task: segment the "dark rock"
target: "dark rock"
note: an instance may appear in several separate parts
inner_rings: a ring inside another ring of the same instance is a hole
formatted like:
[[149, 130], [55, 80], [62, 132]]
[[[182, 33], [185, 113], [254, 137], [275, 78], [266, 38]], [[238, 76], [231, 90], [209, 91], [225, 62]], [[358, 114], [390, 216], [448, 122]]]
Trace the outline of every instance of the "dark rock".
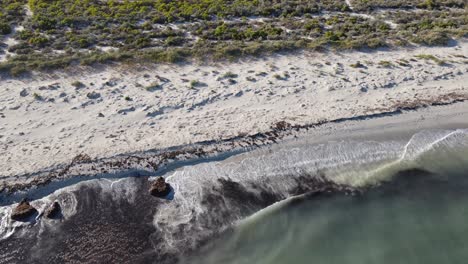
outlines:
[[55, 202], [46, 210], [45, 215], [48, 218], [55, 218], [59, 216], [61, 212], [61, 207], [59, 203], [57, 202]]
[[238, 97], [239, 97], [243, 95], [243, 91], [240, 91], [238, 92], [233, 96]]
[[122, 109], [117, 111], [117, 113], [125, 115], [126, 114], [130, 112], [132, 112], [136, 110], [135, 107], [129, 107], [131, 108]]
[[90, 99], [97, 99], [101, 97], [101, 94], [96, 92], [91, 92], [87, 94], [87, 97]]
[[99, 112], [98, 117], [105, 117], [104, 114], [100, 113]]
[[17, 221], [25, 221], [36, 213], [37, 213], [37, 210], [29, 204], [29, 202], [25, 199], [23, 199], [13, 210], [11, 215], [11, 219]]
[[29, 92], [25, 89], [24, 89], [20, 92], [20, 96], [23, 97], [25, 97], [29, 95]]
[[171, 188], [169, 184], [165, 182], [165, 180], [163, 177], [159, 177], [158, 179], [151, 184], [150, 190], [150, 194], [156, 197], [163, 198], [167, 196], [168, 196], [171, 191]]
[[47, 90], [51, 91], [56, 90], [61, 87], [57, 84], [53, 84], [46, 86], [42, 86], [38, 88], [41, 91]]
[[117, 85], [117, 81], [115, 80], [110, 80], [106, 82], [103, 84], [110, 87], [113, 87]]

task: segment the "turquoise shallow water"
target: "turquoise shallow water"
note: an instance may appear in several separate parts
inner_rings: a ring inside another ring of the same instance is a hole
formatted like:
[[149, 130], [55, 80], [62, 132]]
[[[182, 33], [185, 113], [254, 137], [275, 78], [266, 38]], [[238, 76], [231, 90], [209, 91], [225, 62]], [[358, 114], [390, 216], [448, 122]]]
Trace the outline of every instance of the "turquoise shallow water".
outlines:
[[196, 257], [187, 263], [277, 264], [288, 263], [298, 264], [319, 263], [386, 263], [435, 263], [466, 263], [468, 256], [468, 173], [461, 172], [448, 175], [436, 175], [423, 172], [401, 174], [397, 181], [372, 190], [358, 197], [339, 195], [315, 198], [303, 198], [284, 203], [252, 217], [241, 223], [221, 238], [211, 243]]

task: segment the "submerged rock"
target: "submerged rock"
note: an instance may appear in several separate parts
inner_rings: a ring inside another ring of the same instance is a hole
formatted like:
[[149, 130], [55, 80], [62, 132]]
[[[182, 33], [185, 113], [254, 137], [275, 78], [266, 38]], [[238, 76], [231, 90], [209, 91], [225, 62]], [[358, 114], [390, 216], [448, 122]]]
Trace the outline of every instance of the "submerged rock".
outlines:
[[58, 217], [61, 212], [61, 208], [60, 204], [56, 201], [46, 210], [45, 215], [48, 218], [54, 218]]
[[32, 206], [29, 203], [26, 199], [23, 199], [13, 210], [11, 215], [11, 219], [17, 221], [24, 221], [26, 220], [37, 212], [37, 210]]
[[150, 188], [150, 194], [156, 197], [163, 198], [167, 196], [168, 196], [171, 191], [171, 188], [169, 184], [165, 182], [165, 180], [163, 177], [159, 177], [156, 181], [153, 182]]

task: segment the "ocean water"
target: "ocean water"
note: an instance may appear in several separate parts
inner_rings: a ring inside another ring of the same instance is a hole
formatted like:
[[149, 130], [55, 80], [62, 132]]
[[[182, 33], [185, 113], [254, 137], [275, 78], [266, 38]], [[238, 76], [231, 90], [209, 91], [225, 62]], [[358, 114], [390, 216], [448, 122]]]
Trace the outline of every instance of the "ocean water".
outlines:
[[297, 264], [320, 263], [354, 263], [358, 264], [371, 263], [391, 264], [396, 263], [465, 263], [468, 258], [468, 175], [435, 175], [421, 171], [401, 173], [400, 177], [407, 177], [412, 179], [399, 179], [398, 184], [393, 183], [381, 188], [372, 190], [361, 196], [355, 197], [340, 195], [330, 195], [319, 199], [303, 197], [283, 203], [242, 221], [231, 230], [206, 246], [198, 253], [184, 260], [183, 263], [272, 264], [293, 263]]
[[[371, 139], [343, 139], [313, 144], [306, 138], [232, 156], [224, 160], [187, 165], [161, 175], [174, 187], [174, 200], [162, 200], [148, 195], [148, 177], [134, 177], [85, 181], [57, 190], [48, 196], [39, 197], [32, 192], [27, 195], [38, 198], [31, 203], [41, 211], [53, 201], [59, 201], [63, 208], [63, 218], [55, 220], [36, 218], [24, 223], [9, 220], [13, 204], [0, 205], [0, 263], [260, 263], [465, 263], [468, 226], [467, 216], [468, 188], [468, 132], [464, 129], [436, 129], [399, 137]], [[363, 191], [358, 195], [331, 192], [320, 195], [310, 195], [323, 180]]]

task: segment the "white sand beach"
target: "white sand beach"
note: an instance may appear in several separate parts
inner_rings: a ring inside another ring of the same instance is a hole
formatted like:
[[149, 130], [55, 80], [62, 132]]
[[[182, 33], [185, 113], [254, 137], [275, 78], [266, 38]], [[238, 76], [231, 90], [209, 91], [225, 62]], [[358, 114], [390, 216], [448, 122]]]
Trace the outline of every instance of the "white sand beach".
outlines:
[[3, 76], [0, 83], [0, 176], [9, 177], [38, 171], [68, 162], [81, 153], [97, 159], [127, 153], [187, 144], [207, 140], [224, 139], [240, 135], [248, 135], [269, 130], [276, 122], [285, 121], [291, 124], [310, 124], [334, 119], [388, 112], [396, 109], [438, 103], [451, 103], [468, 99], [468, 43], [462, 41], [451, 47], [421, 47], [370, 52], [314, 53], [308, 52], [268, 57], [261, 59], [248, 59], [237, 62], [174, 65], [110, 66], [100, 69], [77, 67], [72, 71], [51, 73], [34, 73], [29, 78], [9, 79]]

